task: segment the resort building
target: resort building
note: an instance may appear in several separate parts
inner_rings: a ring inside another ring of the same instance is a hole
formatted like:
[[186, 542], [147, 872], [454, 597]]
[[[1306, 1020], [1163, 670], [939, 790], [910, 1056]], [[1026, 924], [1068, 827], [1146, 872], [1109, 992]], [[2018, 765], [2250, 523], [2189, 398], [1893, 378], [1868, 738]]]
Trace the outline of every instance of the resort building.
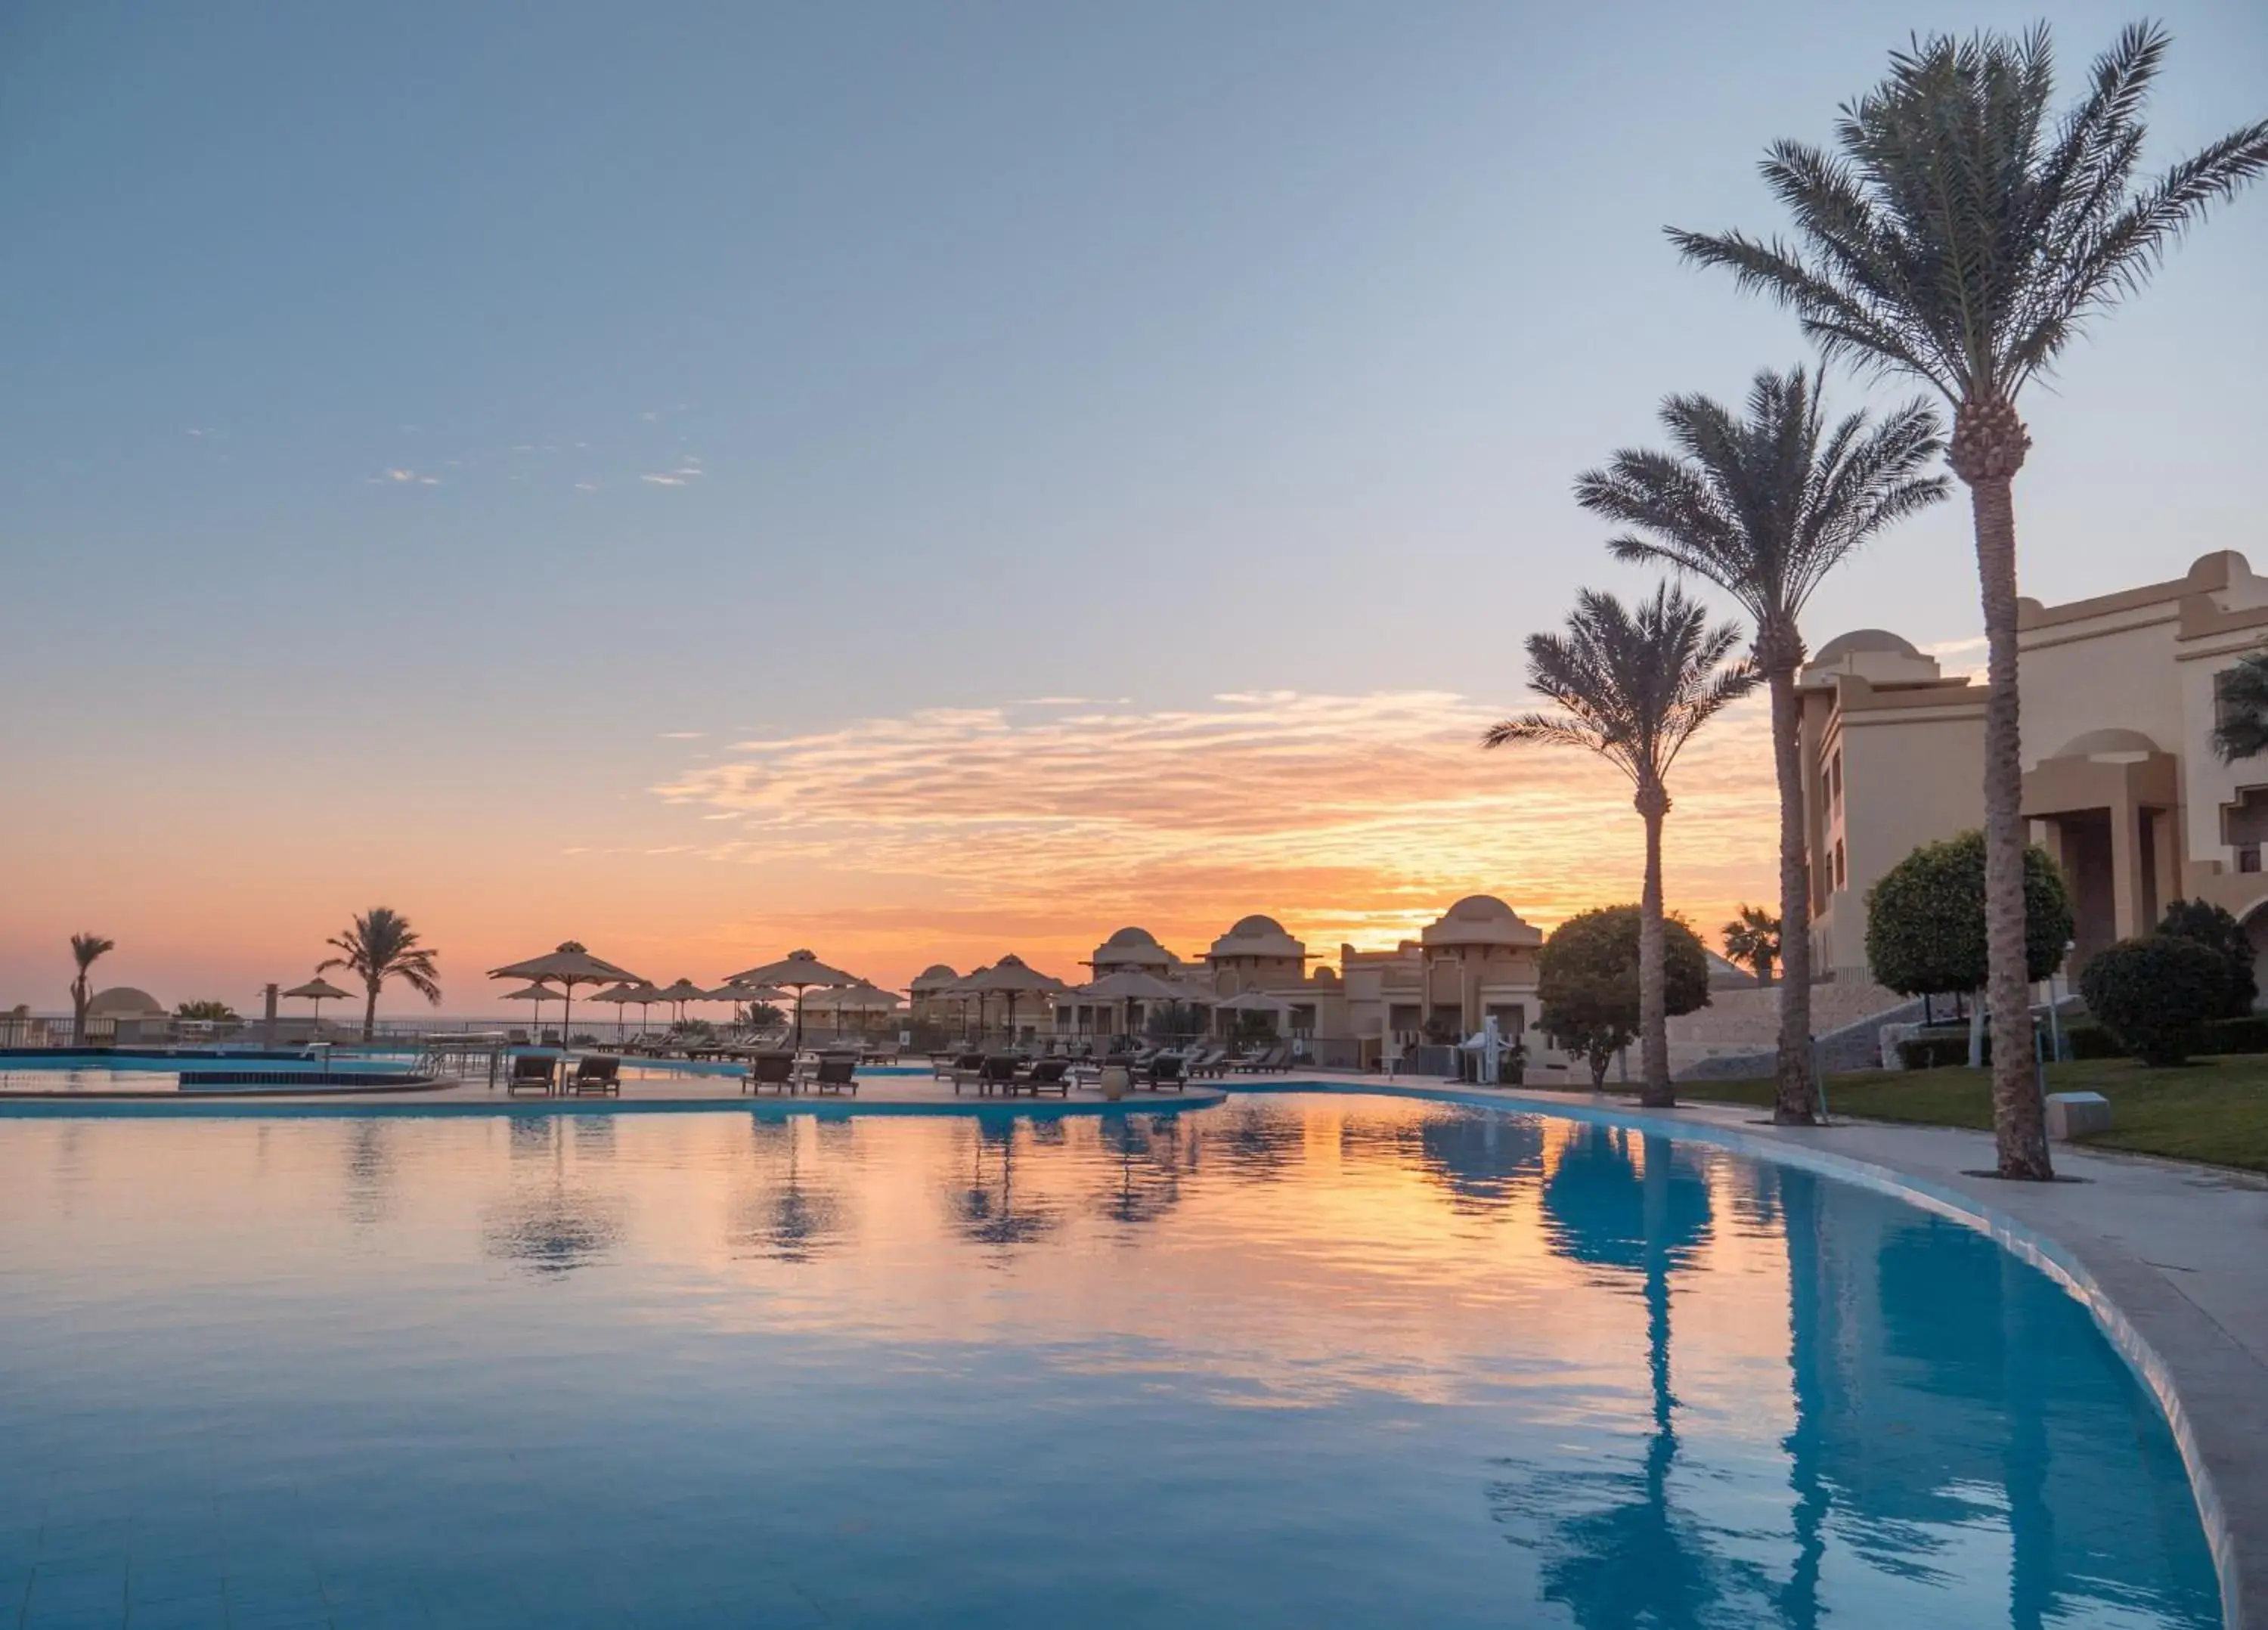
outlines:
[[1086, 961], [1096, 979], [1121, 971], [1140, 972], [1161, 978], [1172, 978], [1184, 971], [1187, 965], [1163, 947], [1147, 929], [1130, 926], [1113, 933]]
[[1355, 1061], [1363, 1068], [1400, 1057], [1416, 1046], [1464, 1039], [1481, 1029], [1491, 1016], [1507, 1040], [1521, 1039], [1538, 1012], [1538, 955], [1544, 935], [1499, 898], [1476, 895], [1457, 902], [1412, 940], [1403, 940], [1392, 951], [1367, 952], [1343, 945], [1339, 981], [1344, 1028], [1337, 1032], [1354, 1042]]
[[[2224, 765], [2212, 746], [2221, 677], [2241, 656], [2268, 643], [2268, 585], [2237, 552], [2203, 556], [2182, 577], [2056, 607], [2021, 601], [2018, 631], [2023, 740], [2023, 808], [2034, 838], [2058, 857], [2073, 896], [2076, 929], [2071, 973], [2112, 940], [2147, 931], [2174, 897], [2203, 897], [2254, 925], [2256, 947], [2268, 942], [2268, 873], [2262, 870], [2262, 845], [2268, 842], [2268, 757]], [[1829, 643], [1804, 671], [1803, 754], [1818, 965], [1837, 977], [1864, 977], [1865, 889], [1913, 848], [1982, 822], [1983, 684], [1940, 676], [1933, 661], [1893, 635], [1868, 630]]]

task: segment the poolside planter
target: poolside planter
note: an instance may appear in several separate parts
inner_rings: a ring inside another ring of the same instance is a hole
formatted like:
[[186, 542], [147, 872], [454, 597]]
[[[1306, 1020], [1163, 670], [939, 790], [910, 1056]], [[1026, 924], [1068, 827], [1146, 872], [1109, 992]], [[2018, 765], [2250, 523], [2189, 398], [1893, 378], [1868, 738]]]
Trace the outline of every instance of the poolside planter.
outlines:
[[1099, 1081], [1101, 1090], [1107, 1102], [1119, 1102], [1126, 1096], [1130, 1086], [1130, 1071], [1123, 1066], [1107, 1066], [1100, 1072]]

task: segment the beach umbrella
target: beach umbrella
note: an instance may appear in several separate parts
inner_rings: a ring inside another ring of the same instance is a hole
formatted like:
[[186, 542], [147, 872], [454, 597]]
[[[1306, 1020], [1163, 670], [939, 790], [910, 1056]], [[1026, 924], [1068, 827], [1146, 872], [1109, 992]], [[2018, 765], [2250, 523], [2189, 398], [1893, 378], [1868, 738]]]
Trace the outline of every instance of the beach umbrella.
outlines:
[[1289, 1015], [1295, 1005], [1282, 997], [1260, 990], [1248, 990], [1234, 996], [1215, 1001], [1213, 1005], [1215, 1013], [1264, 1013], [1282, 1018]]
[[548, 1000], [559, 999], [559, 993], [540, 985], [531, 984], [523, 989], [504, 993], [500, 999], [530, 1001], [535, 1003], [534, 1017], [531, 1022], [532, 1027], [540, 1034], [541, 1025], [540, 1022], [541, 1004]]
[[1011, 953], [963, 983], [966, 988], [981, 998], [990, 993], [1005, 998], [1007, 1030], [1011, 1040], [1014, 1040], [1016, 1001], [1020, 995], [1053, 993], [1064, 988], [1060, 981], [1030, 968], [1018, 956]]
[[573, 987], [578, 985], [642, 984], [641, 976], [591, 955], [580, 943], [572, 940], [561, 943], [552, 953], [489, 971], [490, 978], [515, 978], [562, 986], [563, 1014], [562, 1037], [569, 1035]]
[[864, 984], [858, 977], [824, 964], [809, 949], [797, 949], [778, 961], [747, 970], [725, 978], [727, 986], [769, 985], [793, 993], [796, 1015], [795, 1043], [799, 1049], [802, 1038], [805, 993], [814, 988], [836, 989]]
[[681, 977], [668, 986], [661, 988], [653, 999], [677, 1004], [679, 1007], [677, 1017], [681, 1022], [683, 1017], [682, 1004], [689, 1001], [708, 999], [708, 993], [688, 979]]
[[350, 993], [318, 977], [305, 984], [280, 992], [283, 997], [310, 999], [313, 1004], [314, 1024], [320, 1026], [320, 1005], [323, 999], [347, 999]]
[[[625, 1005], [644, 1000], [638, 987], [633, 985], [625, 985], [596, 992], [589, 999], [597, 1002], [607, 1002], [617, 1006], [618, 1041], [622, 1039], [626, 1031], [626, 1021], [621, 1010]], [[642, 1014], [642, 1030], [644, 1026]]]
[[738, 1005], [742, 1003], [775, 1005], [789, 1001], [788, 993], [769, 985], [741, 986], [727, 984], [706, 992], [702, 999], [733, 1003], [735, 1007], [733, 1023], [739, 1022]]
[[1177, 987], [1151, 974], [1130, 969], [1114, 972], [1078, 989], [1076, 993], [1094, 1001], [1116, 1002], [1121, 1007], [1120, 1034], [1130, 1032], [1131, 1002], [1179, 1001], [1182, 994]]

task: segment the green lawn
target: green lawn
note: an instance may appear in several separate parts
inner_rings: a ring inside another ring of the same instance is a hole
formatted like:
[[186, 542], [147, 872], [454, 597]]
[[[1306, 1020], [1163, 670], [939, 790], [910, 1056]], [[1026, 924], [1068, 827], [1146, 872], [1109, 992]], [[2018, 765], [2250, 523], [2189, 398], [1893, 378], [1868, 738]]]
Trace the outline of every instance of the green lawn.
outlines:
[[[2125, 1059], [2079, 1061], [2049, 1066], [2048, 1090], [2095, 1090], [2110, 1100], [2114, 1130], [2088, 1141], [2095, 1146], [2268, 1172], [2268, 1054], [2203, 1058], [2179, 1068], [2149, 1069]], [[1992, 1119], [1987, 1072], [1943, 1068], [1914, 1072], [1865, 1072], [1830, 1077], [1826, 1089], [1831, 1113], [1875, 1119], [1990, 1129]], [[1774, 1095], [1770, 1080], [1681, 1083], [1678, 1092], [1685, 1099], [1769, 1105]]]

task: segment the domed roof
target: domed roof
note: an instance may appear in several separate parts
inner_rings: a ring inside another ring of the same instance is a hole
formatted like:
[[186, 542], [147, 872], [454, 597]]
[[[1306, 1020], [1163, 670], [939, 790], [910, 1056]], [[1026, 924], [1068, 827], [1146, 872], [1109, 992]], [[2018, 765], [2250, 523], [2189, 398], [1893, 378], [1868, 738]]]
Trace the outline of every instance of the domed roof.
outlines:
[[1145, 928], [1127, 926], [1114, 933], [1088, 959], [1089, 964], [1102, 974], [1118, 969], [1159, 970], [1174, 967], [1176, 959]]
[[2113, 727], [2087, 732], [2069, 741], [2052, 756], [2062, 759], [2155, 755], [2161, 750], [2149, 736], [2138, 731]]
[[135, 987], [120, 986], [108, 988], [96, 993], [90, 1000], [88, 1010], [90, 1016], [126, 1017], [163, 1016], [166, 1011], [149, 992]]
[[1276, 920], [1264, 915], [1255, 914], [1241, 918], [1211, 945], [1209, 955], [1216, 958], [1233, 956], [1281, 958], [1304, 958], [1305, 944], [1292, 938]]
[[938, 963], [924, 970], [910, 982], [910, 988], [924, 989], [952, 985], [957, 982], [961, 977], [948, 965]]
[[1541, 946], [1543, 937], [1541, 931], [1527, 924], [1509, 904], [1492, 896], [1472, 896], [1455, 902], [1440, 918], [1422, 931], [1421, 942], [1426, 946]]
[[1811, 663], [1817, 665], [1830, 664], [1846, 655], [1857, 653], [1888, 653], [1907, 658], [1919, 660], [1922, 653], [1908, 641], [1895, 633], [1881, 629], [1861, 629], [1850, 631], [1831, 639], [1811, 657]]

